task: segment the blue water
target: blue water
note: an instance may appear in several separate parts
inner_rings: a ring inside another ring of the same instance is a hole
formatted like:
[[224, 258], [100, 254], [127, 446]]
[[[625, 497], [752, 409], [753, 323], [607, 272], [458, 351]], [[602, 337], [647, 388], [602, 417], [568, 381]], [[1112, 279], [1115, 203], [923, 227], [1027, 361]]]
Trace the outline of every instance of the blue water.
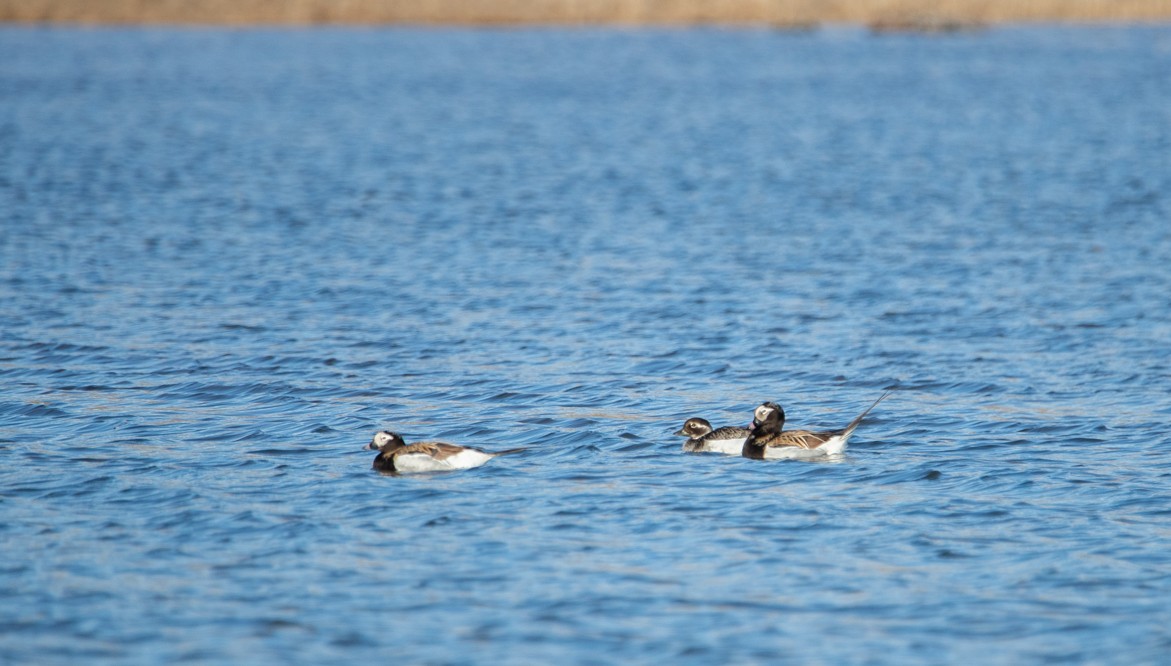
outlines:
[[[1008, 28], [942, 37], [870, 35], [861, 30], [364, 30], [55, 29], [3, 27], [0, 38], [0, 663], [892, 663], [1168, 663], [1171, 640], [1171, 34], [1167, 27]], [[843, 460], [818, 463], [683, 454], [673, 432], [691, 415], [742, 426], [761, 400], [782, 402], [793, 426], [840, 428], [888, 387], [896, 390], [858, 429]], [[372, 472], [365, 444], [379, 428], [492, 449], [531, 449], [462, 473], [391, 477]]]

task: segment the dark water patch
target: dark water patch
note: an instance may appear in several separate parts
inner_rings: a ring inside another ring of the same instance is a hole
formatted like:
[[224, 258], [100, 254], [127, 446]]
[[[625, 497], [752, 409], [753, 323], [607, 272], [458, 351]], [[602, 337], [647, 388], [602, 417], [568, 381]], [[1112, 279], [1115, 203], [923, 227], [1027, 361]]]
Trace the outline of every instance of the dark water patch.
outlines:
[[69, 412], [46, 404], [8, 403], [0, 403], [0, 415], [2, 415], [7, 419], [16, 417], [29, 418], [39, 418], [43, 419], [60, 418], [70, 416]]

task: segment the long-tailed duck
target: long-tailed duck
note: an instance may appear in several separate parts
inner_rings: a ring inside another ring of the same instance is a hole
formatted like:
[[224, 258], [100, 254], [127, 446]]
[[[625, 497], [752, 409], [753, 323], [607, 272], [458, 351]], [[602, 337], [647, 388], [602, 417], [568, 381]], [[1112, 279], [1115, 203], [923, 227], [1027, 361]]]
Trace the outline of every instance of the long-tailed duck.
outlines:
[[869, 407], [843, 429], [834, 431], [783, 430], [785, 415], [783, 409], [775, 402], [766, 402], [756, 408], [751, 431], [743, 443], [742, 452], [743, 457], [755, 459], [809, 458], [842, 453], [846, 448], [848, 439], [864, 418], [875, 406], [891, 393], [887, 392], [882, 395]]
[[689, 437], [683, 445], [683, 450], [689, 452], [714, 452], [732, 455], [741, 455], [743, 444], [750, 431], [747, 427], [724, 426], [714, 430], [709, 421], [702, 418], [694, 417], [687, 420], [681, 429], [675, 432], [675, 436]]
[[474, 468], [482, 465], [494, 457], [524, 451], [523, 447], [491, 453], [472, 448], [441, 442], [419, 442], [408, 445], [399, 434], [389, 431], [379, 431], [365, 448], [372, 450], [380, 450], [378, 456], [374, 459], [373, 468], [382, 472], [408, 473], [446, 471]]

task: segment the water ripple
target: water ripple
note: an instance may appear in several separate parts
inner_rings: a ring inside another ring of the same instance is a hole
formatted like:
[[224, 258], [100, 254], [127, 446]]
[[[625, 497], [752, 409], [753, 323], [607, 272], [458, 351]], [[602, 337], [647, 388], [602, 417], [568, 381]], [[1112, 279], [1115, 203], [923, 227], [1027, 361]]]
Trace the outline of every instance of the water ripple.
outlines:
[[[843, 663], [1034, 662], [1159, 663], [1169, 649], [1168, 570], [1171, 299], [1166, 28], [1008, 28], [934, 39], [835, 29], [796, 34], [749, 30], [150, 30], [0, 29], [0, 380], [0, 580], [0, 662], [74, 663], [79, 661], [309, 663], [384, 659], [400, 662]], [[845, 455], [815, 462], [684, 454], [674, 432], [690, 415], [742, 426], [763, 399], [782, 402], [793, 427], [841, 428], [887, 388], [895, 390], [857, 430]], [[374, 473], [365, 443], [379, 428], [491, 449], [528, 448], [463, 473], [391, 476]]]

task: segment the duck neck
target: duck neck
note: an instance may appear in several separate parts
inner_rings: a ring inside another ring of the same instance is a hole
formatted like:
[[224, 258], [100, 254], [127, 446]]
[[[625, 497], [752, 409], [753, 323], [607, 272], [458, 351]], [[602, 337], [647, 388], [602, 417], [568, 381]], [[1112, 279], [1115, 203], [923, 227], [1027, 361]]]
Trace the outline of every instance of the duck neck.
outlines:
[[764, 459], [765, 446], [757, 443], [757, 435], [760, 428], [759, 424], [754, 424], [743, 444], [741, 456], [752, 459]]
[[[392, 472], [396, 471], [394, 460], [394, 450], [382, 450], [376, 457], [373, 463], [373, 468], [381, 471]], [[396, 449], [402, 447], [396, 447]]]

